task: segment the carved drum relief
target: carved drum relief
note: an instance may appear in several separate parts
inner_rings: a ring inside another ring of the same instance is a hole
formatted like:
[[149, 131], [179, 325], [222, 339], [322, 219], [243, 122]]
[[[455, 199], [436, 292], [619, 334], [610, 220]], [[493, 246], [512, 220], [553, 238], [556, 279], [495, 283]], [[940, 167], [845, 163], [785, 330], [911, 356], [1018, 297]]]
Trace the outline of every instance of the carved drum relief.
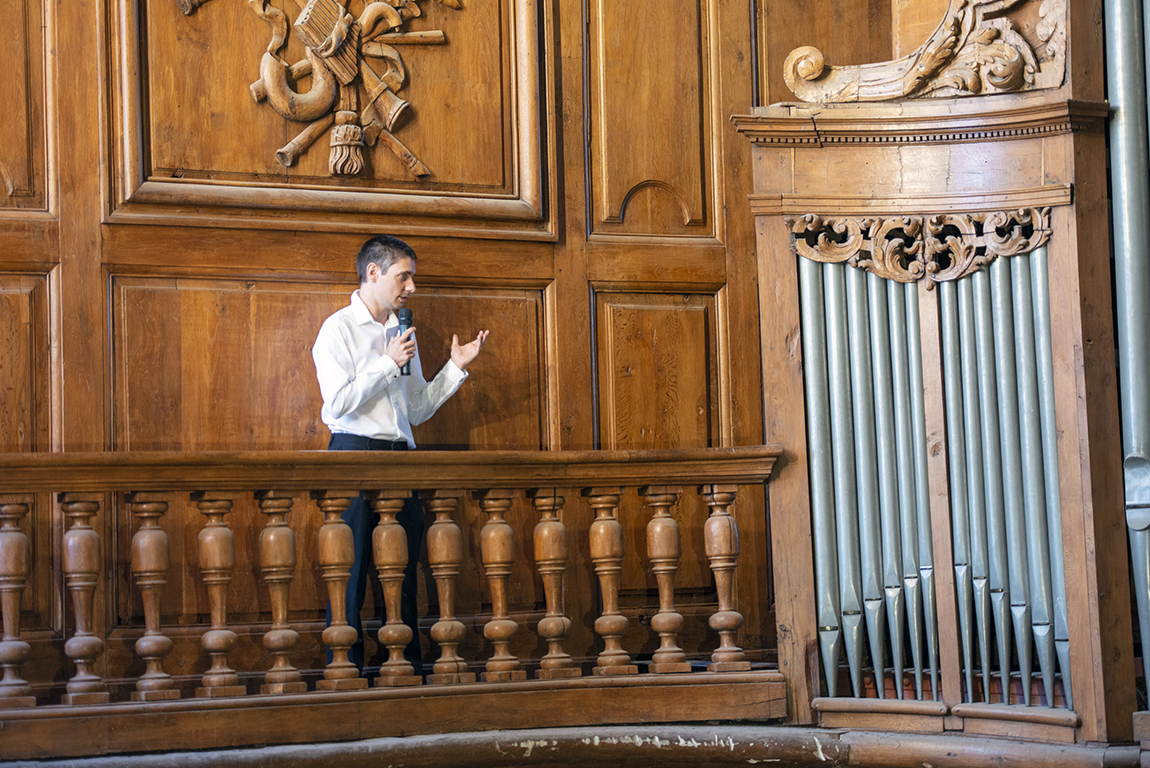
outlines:
[[[249, 87], [254, 102], [265, 103], [286, 119], [307, 124], [294, 139], [275, 153], [280, 164], [289, 168], [326, 132], [330, 138], [329, 172], [336, 176], [356, 176], [364, 170], [364, 151], [381, 144], [397, 156], [413, 177], [427, 177], [431, 172], [393, 133], [406, 119], [410, 104], [397, 95], [407, 82], [407, 71], [397, 45], [438, 45], [447, 42], [441, 30], [410, 32], [403, 30], [408, 20], [423, 15], [416, 0], [392, 0], [364, 3], [357, 17], [350, 10], [349, 0], [308, 0], [296, 17], [292, 29], [305, 46], [305, 58], [290, 64], [282, 55], [289, 35], [288, 16], [268, 0], [248, 0], [254, 14], [269, 26], [271, 39], [260, 61], [258, 80]], [[189, 16], [208, 0], [175, 0], [184, 14]], [[299, 82], [310, 76], [310, 88], [302, 93], [293, 88], [288, 79]], [[462, 7], [459, 0], [434, 0], [455, 10]]]

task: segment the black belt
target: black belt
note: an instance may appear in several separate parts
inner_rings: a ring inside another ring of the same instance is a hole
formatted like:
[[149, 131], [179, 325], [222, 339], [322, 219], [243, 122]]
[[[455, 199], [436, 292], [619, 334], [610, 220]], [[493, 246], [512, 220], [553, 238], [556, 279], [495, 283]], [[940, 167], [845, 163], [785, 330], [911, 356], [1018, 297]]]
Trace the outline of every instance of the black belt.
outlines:
[[406, 439], [389, 440], [373, 438], [345, 433], [334, 433], [328, 446], [329, 450], [362, 450], [385, 451], [403, 451], [408, 450], [409, 446]]
[[372, 438], [368, 438], [368, 442], [369, 450], [380, 450], [403, 451], [408, 450], [408, 444], [405, 439], [391, 440], [387, 440]]

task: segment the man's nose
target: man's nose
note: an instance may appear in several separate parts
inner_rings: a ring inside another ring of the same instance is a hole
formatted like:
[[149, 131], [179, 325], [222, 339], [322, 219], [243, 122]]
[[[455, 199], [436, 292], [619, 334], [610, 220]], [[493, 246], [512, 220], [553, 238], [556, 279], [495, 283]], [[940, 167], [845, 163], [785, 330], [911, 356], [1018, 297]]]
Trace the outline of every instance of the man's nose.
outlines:
[[409, 279], [405, 289], [409, 293], [413, 293], [416, 291], [416, 287], [414, 281]]

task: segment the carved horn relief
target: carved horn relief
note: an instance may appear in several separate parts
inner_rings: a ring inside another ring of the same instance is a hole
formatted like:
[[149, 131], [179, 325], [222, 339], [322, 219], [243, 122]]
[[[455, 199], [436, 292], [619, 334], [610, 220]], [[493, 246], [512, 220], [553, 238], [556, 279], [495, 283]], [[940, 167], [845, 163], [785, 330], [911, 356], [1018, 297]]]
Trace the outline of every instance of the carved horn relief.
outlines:
[[822, 263], [846, 263], [886, 279], [907, 283], [929, 278], [928, 289], [935, 283], [959, 279], [976, 271], [996, 259], [1030, 252], [1046, 243], [1050, 235], [1050, 211], [1048, 207], [986, 213], [955, 214], [885, 218], [832, 218], [809, 214], [784, 219], [792, 234], [792, 248], [798, 256]]
[[908, 56], [893, 61], [857, 66], [827, 66], [821, 51], [810, 46], [794, 49], [784, 63], [784, 80], [801, 101], [819, 103], [884, 101], [905, 98], [948, 97], [1013, 92], [1061, 86], [1065, 71], [1065, 31], [1067, 0], [1042, 0], [1037, 10], [1038, 20], [1029, 39], [1020, 32], [1020, 26], [1009, 14], [1036, 0], [950, 0], [946, 15], [925, 43]]
[[[398, 94], [408, 80], [403, 60], [396, 46], [444, 44], [443, 31], [404, 32], [407, 21], [422, 14], [417, 0], [307, 0], [291, 27], [305, 47], [305, 58], [291, 65], [280, 56], [289, 36], [288, 16], [268, 0], [247, 0], [252, 11], [270, 27], [271, 39], [259, 65], [259, 79], [249, 87], [255, 104], [265, 103], [288, 120], [308, 124], [293, 140], [276, 152], [276, 158], [285, 168], [293, 165], [325, 132], [329, 133], [329, 172], [336, 176], [356, 176], [364, 170], [364, 150], [380, 143], [398, 157], [414, 177], [427, 177], [431, 172], [394, 134], [410, 107]], [[175, 0], [184, 15], [190, 15], [208, 0]], [[310, 89], [301, 93], [291, 85], [309, 77]], [[452, 9], [461, 9], [460, 0], [434, 0]], [[353, 1], [359, 10], [358, 16], [351, 12]]]

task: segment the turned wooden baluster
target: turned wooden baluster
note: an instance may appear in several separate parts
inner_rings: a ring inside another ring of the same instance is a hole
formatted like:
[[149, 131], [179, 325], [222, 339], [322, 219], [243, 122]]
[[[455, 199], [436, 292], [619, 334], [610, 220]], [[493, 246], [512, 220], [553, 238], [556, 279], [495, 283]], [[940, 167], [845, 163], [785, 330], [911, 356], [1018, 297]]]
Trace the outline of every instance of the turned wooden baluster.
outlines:
[[139, 527], [131, 542], [131, 569], [142, 598], [145, 621], [145, 633], [135, 644], [136, 653], [144, 660], [146, 669], [144, 675], [140, 677], [130, 698], [135, 701], [180, 699], [180, 693], [171, 677], [163, 669], [163, 661], [172, 648], [172, 641], [162, 633], [160, 622], [160, 606], [169, 566], [169, 538], [159, 525], [159, 520], [167, 512], [168, 504], [161, 496], [149, 493], [132, 492], [124, 495], [130, 513], [139, 520]]
[[408, 558], [407, 533], [395, 517], [403, 508], [406, 499], [411, 496], [411, 491], [378, 491], [370, 495], [374, 509], [381, 516], [373, 534], [374, 559], [382, 586], [387, 621], [379, 628], [378, 641], [388, 649], [389, 658], [381, 667], [375, 685], [389, 687], [422, 685], [422, 678], [414, 673], [414, 666], [403, 657], [404, 649], [412, 639], [412, 630], [402, 621], [402, 586]]
[[31, 646], [20, 638], [20, 616], [21, 602], [31, 564], [31, 551], [29, 539], [20, 528], [20, 521], [28, 514], [30, 499], [0, 502], [0, 608], [3, 620], [3, 636], [0, 640], [0, 668], [4, 671], [0, 682], [0, 708], [33, 706], [37, 703], [29, 685], [20, 675], [21, 669], [31, 650]]
[[651, 620], [651, 627], [660, 637], [660, 646], [655, 652], [648, 670], [653, 673], [677, 673], [690, 672], [691, 667], [676, 640], [685, 620], [674, 608], [674, 582], [681, 558], [681, 542], [679, 525], [669, 511], [675, 505], [682, 491], [681, 487], [663, 486], [647, 486], [639, 489], [639, 493], [653, 510], [653, 515], [646, 528], [648, 559], [658, 585], [660, 610]]
[[76, 625], [74, 636], [65, 642], [65, 654], [76, 663], [77, 671], [67, 684], [62, 700], [65, 705], [101, 704], [110, 702], [110, 695], [103, 680], [94, 670], [97, 660], [104, 651], [104, 642], [93, 633], [94, 597], [102, 564], [99, 533], [92, 527], [91, 520], [99, 511], [100, 504], [97, 497], [70, 493], [60, 493], [57, 498], [69, 527], [63, 538], [63, 572], [67, 589], [71, 593]]
[[602, 600], [602, 615], [594, 622], [594, 631], [603, 638], [604, 648], [592, 673], [598, 676], [609, 676], [637, 674], [638, 670], [621, 646], [621, 638], [628, 624], [627, 618], [619, 613], [618, 604], [619, 578], [622, 569], [623, 545], [622, 529], [616, 517], [622, 488], [618, 487], [584, 488], [581, 495], [588, 497], [590, 506], [595, 510], [596, 516], [590, 527], [590, 554], [600, 585]]
[[510, 651], [510, 640], [518, 629], [518, 624], [509, 617], [507, 588], [514, 558], [514, 531], [504, 518], [512, 503], [513, 492], [506, 490], [486, 490], [474, 493], [474, 497], [479, 500], [488, 518], [481, 531], [481, 553], [485, 576], [490, 584], [492, 607], [492, 619], [484, 626], [484, 636], [493, 643], [493, 654], [486, 664], [486, 670], [481, 677], [486, 682], [502, 682], [526, 679], [526, 671], [520, 668], [520, 662]]
[[359, 494], [359, 491], [341, 490], [316, 491], [311, 493], [324, 515], [323, 524], [317, 534], [319, 564], [328, 592], [331, 622], [322, 634], [322, 640], [333, 655], [324, 672], [324, 679], [317, 681], [316, 689], [320, 691], [333, 691], [368, 688], [368, 681], [360, 676], [359, 670], [349, 659], [349, 651], [357, 638], [357, 631], [346, 622], [346, 592], [354, 557], [353, 533], [341, 516]]
[[455, 584], [463, 562], [462, 532], [452, 516], [458, 510], [463, 491], [433, 490], [419, 492], [419, 497], [428, 510], [436, 516], [426, 535], [429, 563], [435, 580], [439, 602], [440, 617], [430, 630], [431, 638], [440, 646], [441, 654], [428, 678], [430, 684], [454, 684], [475, 682], [476, 674], [467, 671], [467, 664], [457, 653], [458, 646], [465, 637], [466, 628], [455, 616]]
[[578, 677], [583, 674], [563, 647], [563, 643], [571, 628], [572, 621], [564, 614], [565, 579], [568, 557], [567, 530], [559, 515], [565, 500], [552, 489], [532, 489], [527, 492], [541, 518], [534, 530], [534, 545], [536, 568], [542, 578], [547, 608], [545, 617], [538, 623], [538, 635], [548, 643], [549, 650], [541, 661], [541, 667], [536, 673], [537, 679]]
[[733, 609], [733, 578], [739, 552], [737, 523], [727, 510], [734, 501], [738, 489], [738, 485], [703, 485], [698, 490], [710, 508], [710, 515], [705, 525], [705, 548], [715, 580], [718, 602], [718, 611], [711, 616], [708, 623], [720, 636], [720, 646], [712, 653], [712, 663], [708, 665], [708, 670], [714, 672], [741, 671], [749, 670], [751, 666], [741, 648], [734, 644], [734, 636], [743, 623], [743, 616]]
[[198, 535], [199, 561], [202, 578], [207, 589], [211, 619], [210, 629], [202, 636], [202, 646], [211, 659], [210, 667], [202, 678], [202, 686], [195, 689], [196, 697], [225, 697], [246, 695], [246, 687], [240, 684], [239, 677], [228, 665], [228, 657], [237, 640], [236, 634], [227, 628], [227, 598], [235, 567], [235, 548], [234, 535], [224, 519], [232, 510], [234, 501], [241, 494], [232, 492], [200, 491], [189, 495], [207, 520]]
[[301, 674], [290, 662], [290, 654], [297, 645], [299, 636], [288, 624], [290, 588], [296, 566], [296, 542], [294, 533], [288, 525], [286, 518], [293, 505], [293, 496], [288, 493], [268, 490], [256, 492], [261, 510], [268, 518], [260, 537], [260, 562], [263, 578], [269, 589], [272, 618], [271, 629], [263, 636], [263, 645], [273, 657], [273, 664], [266, 674], [260, 693], [267, 694], [301, 693], [307, 690]]

